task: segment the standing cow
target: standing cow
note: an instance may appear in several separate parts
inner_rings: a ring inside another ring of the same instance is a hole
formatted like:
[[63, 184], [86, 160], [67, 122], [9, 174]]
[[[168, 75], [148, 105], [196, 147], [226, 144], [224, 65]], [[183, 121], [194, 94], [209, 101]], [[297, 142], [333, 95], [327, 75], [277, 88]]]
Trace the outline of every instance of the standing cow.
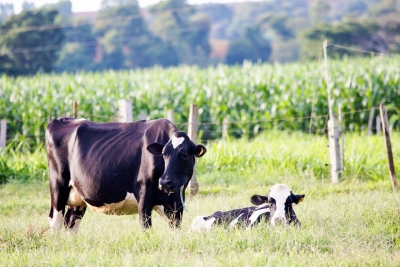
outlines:
[[182, 219], [184, 192], [193, 174], [195, 165], [195, 157], [202, 157], [206, 152], [206, 148], [202, 145], [195, 145], [184, 132], [180, 132], [173, 123], [165, 119], [151, 120], [147, 121], [143, 120], [130, 123], [97, 123], [82, 119], [64, 117], [50, 122], [46, 131], [46, 144], [49, 168], [51, 203], [49, 216], [50, 226], [54, 229], [59, 229], [64, 226], [72, 231], [77, 232], [82, 218], [88, 205], [93, 211], [109, 214], [139, 214], [141, 224], [144, 229], [152, 226], [151, 217], [153, 209], [162, 215], [166, 216], [172, 228], [179, 226]]

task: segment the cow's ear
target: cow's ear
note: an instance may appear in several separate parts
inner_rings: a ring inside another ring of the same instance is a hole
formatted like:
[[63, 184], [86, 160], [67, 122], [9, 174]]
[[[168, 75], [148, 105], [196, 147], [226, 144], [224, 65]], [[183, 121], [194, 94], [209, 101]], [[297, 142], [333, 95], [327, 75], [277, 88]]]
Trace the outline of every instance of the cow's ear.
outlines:
[[292, 203], [293, 201], [296, 205], [297, 204], [303, 201], [305, 196], [304, 194], [299, 195], [295, 195], [292, 193], [291, 192], [292, 198]]
[[260, 205], [264, 203], [267, 203], [268, 199], [267, 197], [259, 195], [253, 195], [250, 200], [252, 204], [256, 205]]
[[147, 146], [147, 150], [151, 153], [156, 156], [161, 156], [162, 154], [162, 152], [164, 145], [163, 145], [159, 143], [155, 143], [151, 144]]
[[207, 151], [207, 149], [202, 145], [197, 145], [194, 149], [194, 155], [199, 158], [200, 157], [202, 157]]

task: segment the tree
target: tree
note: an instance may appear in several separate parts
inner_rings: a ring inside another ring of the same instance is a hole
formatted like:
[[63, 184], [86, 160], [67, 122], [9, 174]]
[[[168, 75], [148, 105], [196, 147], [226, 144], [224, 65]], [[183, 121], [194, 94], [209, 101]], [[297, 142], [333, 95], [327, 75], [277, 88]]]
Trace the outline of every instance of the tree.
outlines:
[[0, 24], [4, 21], [10, 16], [13, 15], [14, 11], [14, 5], [12, 4], [4, 4], [0, 3]]
[[329, 20], [329, 16], [330, 6], [327, 2], [326, 0], [316, 0], [314, 1], [313, 1], [310, 7], [310, 12], [311, 20], [313, 23], [314, 24], [327, 23]]
[[262, 38], [259, 27], [253, 28], [247, 28], [245, 32], [244, 36], [236, 40], [231, 41], [229, 45], [227, 54], [226, 59], [226, 64], [242, 64], [243, 60], [258, 61], [258, 60], [267, 61], [271, 53], [271, 47], [270, 42]]
[[[301, 37], [302, 39], [302, 57], [306, 59], [316, 59], [319, 55], [319, 51], [321, 51], [323, 39], [327, 39], [330, 44], [331, 43], [362, 49], [370, 51], [383, 53], [387, 52], [388, 47], [386, 41], [377, 33], [379, 29], [379, 24], [372, 22], [368, 22], [361, 23], [353, 21], [339, 23], [333, 26], [329, 25], [318, 25], [311, 29], [304, 32]], [[334, 53], [340, 56], [347, 54], [348, 55], [354, 55], [354, 52], [347, 50], [334, 50]]]
[[64, 31], [60, 28], [37, 30], [19, 30], [18, 27], [36, 27], [53, 24], [58, 12], [56, 11], [35, 10], [37, 11], [25, 11], [18, 15], [11, 16], [0, 28], [1, 31], [5, 32], [0, 38], [0, 50], [3, 56], [7, 56], [12, 62], [12, 67], [8, 69], [7, 73], [13, 75], [26, 75], [33, 74], [39, 71], [48, 72], [52, 71], [54, 65], [58, 58], [58, 53], [64, 38]]
[[210, 30], [211, 24], [209, 17], [205, 14], [197, 13], [195, 8], [188, 5], [185, 0], [168, 0], [159, 3], [151, 7], [150, 11], [158, 14], [152, 26], [152, 31], [166, 42], [172, 44], [179, 53], [179, 63], [194, 64], [204, 65], [204, 58], [208, 58], [211, 49], [208, 40], [208, 35]]
[[85, 20], [79, 20], [74, 22], [74, 26], [65, 30], [66, 35], [65, 42], [58, 61], [56, 65], [56, 71], [60, 72], [63, 71], [74, 72], [80, 70], [94, 70], [96, 66], [95, 62], [95, 58], [97, 41], [95, 37], [92, 33], [92, 25], [85, 23]]

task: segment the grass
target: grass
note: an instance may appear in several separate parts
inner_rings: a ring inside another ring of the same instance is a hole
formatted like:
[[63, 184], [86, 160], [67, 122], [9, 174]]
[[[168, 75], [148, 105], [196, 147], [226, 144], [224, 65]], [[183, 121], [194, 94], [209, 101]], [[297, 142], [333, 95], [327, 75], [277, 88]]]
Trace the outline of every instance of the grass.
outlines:
[[[337, 184], [330, 183], [326, 142], [326, 138], [306, 135], [273, 132], [250, 141], [245, 139], [214, 142], [207, 145], [208, 153], [198, 161], [197, 178], [200, 184], [200, 192], [198, 196], [188, 198], [186, 204], [190, 212], [185, 212], [181, 229], [173, 231], [157, 214], [153, 214], [153, 229], [142, 232], [137, 216], [109, 216], [88, 211], [83, 219], [78, 235], [73, 235], [65, 231], [53, 232], [48, 229], [49, 193], [47, 179], [43, 178], [45, 161], [44, 151], [37, 151], [36, 157], [29, 154], [8, 154], [2, 158], [13, 177], [0, 187], [0, 266], [229, 266], [398, 266], [400, 261], [400, 196], [392, 192], [389, 180], [383, 138], [374, 136], [346, 135], [346, 170], [344, 180]], [[294, 193], [306, 193], [305, 200], [294, 208], [302, 224], [301, 228], [260, 225], [251, 230], [219, 228], [207, 233], [190, 232], [190, 223], [196, 215], [208, 215], [218, 210], [227, 210], [250, 205], [250, 196], [254, 194], [266, 194], [270, 186], [276, 182], [288, 183]], [[399, 134], [393, 134], [392, 138], [395, 163], [398, 158]], [[17, 176], [21, 161], [25, 163], [22, 177]], [[30, 179], [23, 178], [30, 173]]]
[[[33, 182], [27, 183], [13, 182], [1, 187], [0, 250], [1, 266], [64, 266], [68, 265], [79, 266], [256, 266], [397, 266], [400, 261], [400, 200], [398, 195], [392, 193], [386, 181], [386, 189], [364, 190], [353, 189], [348, 192], [338, 192], [320, 197], [313, 197], [306, 189], [300, 188], [294, 192], [306, 194], [305, 201], [294, 207], [303, 227], [274, 227], [266, 225], [260, 225], [250, 231], [235, 229], [219, 228], [207, 233], [190, 232], [189, 228], [191, 220], [197, 215], [210, 214], [218, 209], [223, 210], [236, 208], [248, 205], [252, 193], [266, 193], [268, 187], [257, 190], [243, 190], [235, 195], [225, 194], [201, 195], [188, 199], [187, 204], [190, 212], [185, 212], [181, 230], [171, 230], [158, 215], [154, 215], [154, 228], [148, 231], [141, 231], [137, 216], [109, 216], [87, 211], [78, 235], [72, 235], [67, 232], [52, 232], [47, 229], [48, 195], [47, 185]], [[310, 187], [314, 183], [309, 183], [306, 187]]]

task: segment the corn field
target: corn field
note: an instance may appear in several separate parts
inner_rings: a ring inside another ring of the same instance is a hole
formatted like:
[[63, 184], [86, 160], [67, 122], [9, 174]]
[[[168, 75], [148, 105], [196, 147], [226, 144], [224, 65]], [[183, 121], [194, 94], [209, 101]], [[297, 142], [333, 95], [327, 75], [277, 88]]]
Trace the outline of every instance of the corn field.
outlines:
[[[5, 118], [8, 124], [8, 139], [20, 142], [23, 138], [31, 138], [32, 142], [26, 143], [35, 147], [43, 141], [45, 128], [50, 119], [64, 115], [72, 115], [73, 102], [77, 101], [79, 108], [78, 116], [97, 121], [116, 121], [118, 114], [118, 99], [127, 99], [132, 100], [134, 119], [138, 119], [137, 115], [144, 111], [150, 119], [165, 117], [168, 109], [174, 109], [174, 121], [181, 129], [185, 130], [190, 104], [194, 103], [199, 106], [200, 135], [204, 141], [219, 138], [224, 118], [229, 117], [229, 135], [233, 137], [253, 137], [256, 133], [271, 129], [293, 130], [319, 133], [325, 130], [328, 110], [327, 93], [322, 62], [313, 62], [282, 64], [253, 64], [245, 62], [243, 65], [230, 67], [223, 65], [202, 69], [194, 66], [183, 66], [165, 69], [158, 67], [147, 69], [114, 72], [115, 71], [53, 75], [41, 74], [30, 77], [1, 77], [0, 112], [0, 119]], [[360, 131], [366, 130], [370, 108], [378, 106], [381, 101], [386, 101], [391, 125], [396, 127], [399, 113], [396, 106], [400, 101], [400, 78], [399, 57], [372, 57], [366, 58], [335, 60], [329, 61], [329, 72], [331, 77], [334, 114], [341, 108], [345, 130]]]

